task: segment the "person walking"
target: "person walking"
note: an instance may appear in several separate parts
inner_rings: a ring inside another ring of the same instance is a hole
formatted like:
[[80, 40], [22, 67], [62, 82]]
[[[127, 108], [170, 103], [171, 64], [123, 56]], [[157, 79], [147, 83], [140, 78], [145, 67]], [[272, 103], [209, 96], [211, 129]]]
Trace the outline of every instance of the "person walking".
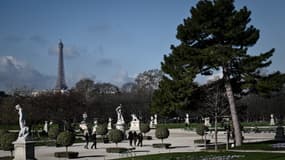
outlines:
[[138, 142], [137, 146], [138, 146], [142, 147], [143, 143], [142, 145], [143, 139], [143, 134], [140, 132], [138, 135]]
[[132, 146], [133, 138], [134, 138], [133, 135], [132, 131], [129, 131], [128, 133], [129, 145]]
[[137, 134], [135, 130], [133, 134], [134, 146], [138, 145], [137, 144], [137, 137], [138, 139]]
[[84, 133], [83, 133], [85, 138], [86, 144], [84, 147], [86, 149], [88, 149], [89, 139], [89, 133], [87, 128], [85, 131], [84, 129]]
[[92, 148], [97, 149], [96, 143], [97, 145], [96, 135], [96, 131], [94, 131], [93, 133], [92, 131], [92, 136], [93, 144], [91, 145], [91, 149], [94, 149]]

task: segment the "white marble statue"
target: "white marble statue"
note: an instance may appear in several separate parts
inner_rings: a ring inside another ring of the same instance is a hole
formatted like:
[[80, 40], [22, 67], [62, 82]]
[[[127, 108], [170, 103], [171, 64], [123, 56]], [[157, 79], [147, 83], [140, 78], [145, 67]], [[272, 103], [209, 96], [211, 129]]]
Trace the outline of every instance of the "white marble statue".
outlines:
[[86, 112], [85, 111], [82, 115], [83, 119], [83, 123], [84, 121], [85, 123], [88, 116]]
[[136, 115], [135, 114], [131, 114], [132, 118], [132, 121], [138, 121], [138, 119]]
[[121, 130], [123, 133], [125, 130], [125, 123], [122, 113], [122, 105], [121, 104], [116, 108], [117, 116], [116, 129]]
[[48, 121], [45, 121], [45, 123], [43, 129], [47, 134], [48, 132]]
[[154, 117], [152, 115], [150, 118], [150, 125], [149, 123], [150, 128], [154, 128]]
[[92, 134], [96, 133], [96, 129], [98, 125], [98, 124], [97, 120], [94, 120], [92, 130]]
[[117, 118], [117, 124], [124, 124], [124, 122], [125, 124], [124, 119], [122, 115], [122, 105], [121, 104], [116, 108]]
[[190, 123], [189, 118], [189, 114], [187, 112], [185, 120], [185, 124], [188, 126]]
[[26, 140], [27, 137], [29, 133], [29, 129], [26, 125], [25, 127], [25, 121], [22, 109], [20, 105], [18, 103], [15, 107], [18, 112], [19, 116], [19, 122], [20, 130], [19, 132], [17, 141], [22, 140]]
[[86, 123], [82, 122], [79, 124], [80, 129], [84, 130], [82, 131], [88, 130], [88, 127]]
[[155, 114], [154, 117], [154, 126], [156, 127], [158, 123], [157, 118], [157, 114]]
[[211, 117], [205, 117], [204, 120], [204, 125], [210, 127], [211, 127], [210, 118]]
[[109, 118], [108, 120], [107, 129], [110, 130], [112, 129], [112, 118]]
[[139, 132], [140, 130], [140, 121], [135, 114], [131, 114], [132, 118], [132, 121], [130, 123], [130, 131], [135, 131]]
[[275, 125], [275, 121], [274, 116], [272, 113], [270, 116], [270, 125], [273, 126]]

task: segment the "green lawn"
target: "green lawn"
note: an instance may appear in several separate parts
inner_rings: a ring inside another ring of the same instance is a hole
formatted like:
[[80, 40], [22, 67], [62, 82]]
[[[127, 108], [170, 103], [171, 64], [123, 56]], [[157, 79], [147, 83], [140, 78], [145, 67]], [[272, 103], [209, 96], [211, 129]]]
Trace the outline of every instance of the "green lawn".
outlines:
[[169, 153], [159, 154], [153, 155], [139, 156], [132, 158], [123, 158], [119, 160], [134, 160], [132, 159], [139, 160], [203, 160], [212, 160], [219, 157], [223, 160], [227, 159], [224, 157], [235, 156], [238, 158], [233, 158], [230, 160], [285, 160], [285, 154], [279, 153], [251, 153], [231, 152], [221, 152], [217, 153], [211, 152], [190, 152], [188, 153]]
[[268, 141], [264, 141], [262, 142], [246, 143], [245, 142], [242, 146], [236, 147], [235, 148], [235, 149], [240, 150], [265, 150], [272, 151], [281, 150], [285, 150], [285, 148], [274, 148], [273, 149], [272, 144], [283, 143], [285, 142]]

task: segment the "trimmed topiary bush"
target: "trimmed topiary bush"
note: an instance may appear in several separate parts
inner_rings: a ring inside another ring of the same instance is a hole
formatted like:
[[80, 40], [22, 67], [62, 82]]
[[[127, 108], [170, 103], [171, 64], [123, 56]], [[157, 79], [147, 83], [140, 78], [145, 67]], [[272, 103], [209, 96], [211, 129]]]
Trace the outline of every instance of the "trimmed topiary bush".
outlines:
[[13, 133], [7, 133], [9, 132], [5, 133], [1, 136], [0, 142], [2, 151], [3, 150], [12, 152], [11, 153], [11, 156], [13, 156], [14, 145], [11, 143], [13, 142], [17, 139], [17, 135]]
[[0, 138], [3, 134], [8, 133], [8, 130], [4, 129], [0, 129]]
[[[5, 129], [0, 129], [0, 142], [1, 142], [1, 138], [2, 138], [4, 134], [8, 133], [9, 132]], [[0, 151], [1, 149], [1, 143], [0, 144]]]
[[66, 155], [68, 151], [68, 146], [70, 146], [74, 143], [75, 139], [74, 133], [73, 135], [72, 133], [68, 131], [63, 131], [65, 132], [61, 132], [57, 137], [57, 144], [59, 144], [66, 147]]
[[102, 136], [107, 134], [108, 130], [106, 125], [102, 124], [100, 126], [99, 124], [96, 128], [96, 132], [98, 135], [102, 135]]
[[170, 147], [172, 145], [168, 143], [159, 143], [157, 144], [152, 144], [153, 148], [166, 148], [166, 149]]
[[59, 126], [57, 125], [53, 125], [51, 126], [50, 127], [48, 133], [48, 137], [52, 139], [56, 139], [59, 133]]
[[195, 139], [194, 142], [196, 144], [205, 144], [205, 140], [207, 145], [208, 144], [210, 143], [210, 140], [199, 139]]
[[117, 129], [113, 129], [109, 132], [108, 136], [109, 140], [115, 143], [117, 147], [117, 144], [123, 140], [123, 135], [122, 131], [121, 131]]
[[60, 158], [78, 158], [79, 153], [77, 152], [55, 152], [54, 156]]
[[203, 137], [205, 134], [209, 129], [207, 126], [203, 125], [198, 125], [196, 128], [196, 133], [202, 137], [203, 140], [204, 138]]
[[161, 139], [163, 145], [163, 139], [164, 139], [168, 138], [169, 134], [169, 132], [168, 128], [164, 127], [160, 127], [156, 129], [155, 134], [156, 138]]
[[144, 135], [151, 130], [150, 129], [150, 128], [148, 124], [142, 123], [140, 125], [140, 130]]
[[99, 125], [96, 127], [96, 133], [97, 135], [101, 135], [102, 139], [102, 140], [104, 143], [108, 143], [108, 138], [105, 137], [105, 136], [108, 132], [107, 126], [103, 124]]
[[109, 153], [123, 153], [128, 151], [130, 150], [126, 148], [116, 147], [109, 147], [111, 148], [106, 148], [106, 152]]

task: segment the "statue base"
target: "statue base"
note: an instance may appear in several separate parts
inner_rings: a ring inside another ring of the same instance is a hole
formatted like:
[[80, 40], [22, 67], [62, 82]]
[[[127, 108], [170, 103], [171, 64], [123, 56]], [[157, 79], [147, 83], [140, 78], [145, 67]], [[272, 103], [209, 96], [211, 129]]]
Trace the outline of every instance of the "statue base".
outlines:
[[35, 155], [34, 143], [35, 143], [34, 141], [18, 140], [14, 142], [13, 141], [14, 147], [14, 159], [12, 160], [36, 160]]
[[125, 126], [124, 128], [125, 124], [121, 123], [117, 123], [116, 125], [116, 129], [121, 130], [123, 132], [125, 132]]
[[149, 125], [150, 129], [156, 129], [156, 125], [152, 124]]
[[140, 132], [140, 122], [138, 121], [131, 121], [130, 129], [128, 130], [133, 131]]
[[275, 141], [285, 141], [284, 128], [282, 126], [278, 126], [276, 129]]

